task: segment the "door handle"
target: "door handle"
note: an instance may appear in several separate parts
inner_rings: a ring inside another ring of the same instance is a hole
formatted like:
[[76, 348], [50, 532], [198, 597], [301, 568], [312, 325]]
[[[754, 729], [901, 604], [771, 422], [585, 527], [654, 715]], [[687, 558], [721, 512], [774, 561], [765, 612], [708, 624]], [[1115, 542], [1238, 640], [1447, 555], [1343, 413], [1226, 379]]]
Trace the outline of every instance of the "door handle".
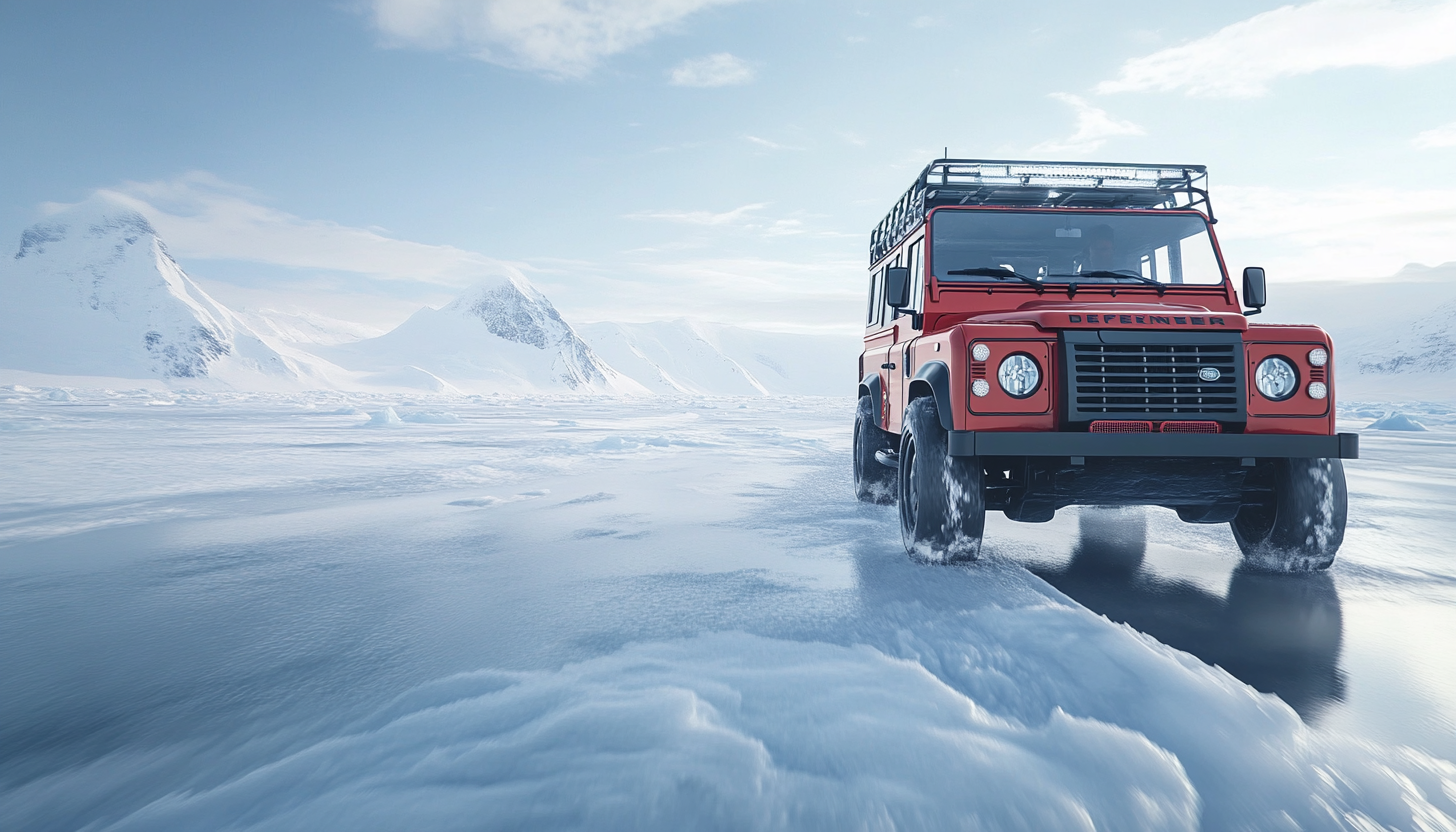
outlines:
[[893, 363], [884, 363], [880, 365], [882, 369], [888, 369], [892, 370], [896, 369], [896, 365]]

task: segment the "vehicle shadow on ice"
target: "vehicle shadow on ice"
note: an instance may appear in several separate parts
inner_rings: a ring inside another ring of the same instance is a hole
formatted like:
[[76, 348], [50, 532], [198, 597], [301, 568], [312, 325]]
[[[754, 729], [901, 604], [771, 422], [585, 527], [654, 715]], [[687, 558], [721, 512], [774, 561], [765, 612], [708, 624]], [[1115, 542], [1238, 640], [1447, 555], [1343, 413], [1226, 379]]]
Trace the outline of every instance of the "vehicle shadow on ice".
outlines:
[[1027, 564], [1029, 570], [1088, 609], [1129, 626], [1224, 670], [1261, 692], [1275, 694], [1297, 711], [1305, 721], [1313, 724], [1328, 707], [1344, 700], [1347, 682], [1339, 666], [1342, 638], [1341, 602], [1333, 578], [1326, 572], [1298, 575], [1270, 575], [1235, 568], [1223, 597], [1189, 581], [1163, 578], [1143, 565], [1146, 546], [1145, 519], [1139, 513], [1084, 510], [1081, 520], [1081, 534], [1069, 561], [1058, 568], [1040, 564]]

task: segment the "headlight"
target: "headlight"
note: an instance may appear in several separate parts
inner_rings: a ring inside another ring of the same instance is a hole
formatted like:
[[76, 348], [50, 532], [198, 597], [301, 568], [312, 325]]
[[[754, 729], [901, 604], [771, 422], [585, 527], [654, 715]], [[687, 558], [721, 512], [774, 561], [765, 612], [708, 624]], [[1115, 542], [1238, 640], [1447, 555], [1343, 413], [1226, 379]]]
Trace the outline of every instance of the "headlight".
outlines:
[[1265, 359], [1258, 365], [1255, 375], [1255, 383], [1258, 390], [1265, 398], [1274, 401], [1282, 401], [1292, 396], [1298, 385], [1298, 376], [1292, 364], [1283, 357], [1274, 356]]
[[1015, 398], [1024, 398], [1036, 392], [1040, 383], [1040, 372], [1035, 361], [1030, 356], [1023, 354], [1013, 354], [1002, 361], [998, 370], [998, 381], [1005, 392]]
[[1307, 357], [1310, 364], [1315, 367], [1322, 367], [1326, 365], [1328, 361], [1328, 352], [1322, 348], [1315, 348], [1309, 352]]
[[990, 384], [984, 379], [975, 379], [972, 384], [972, 391], [975, 396], [980, 397], [984, 397], [988, 395], [990, 391]]

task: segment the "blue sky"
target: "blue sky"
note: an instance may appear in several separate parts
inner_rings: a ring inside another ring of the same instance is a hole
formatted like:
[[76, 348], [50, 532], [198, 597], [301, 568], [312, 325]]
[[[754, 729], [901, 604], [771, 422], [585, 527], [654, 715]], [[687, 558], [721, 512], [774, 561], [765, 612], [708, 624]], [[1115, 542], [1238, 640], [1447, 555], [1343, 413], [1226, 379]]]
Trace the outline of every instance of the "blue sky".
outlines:
[[1456, 2], [1154, 3], [815, 2], [808, 0], [435, 0], [245, 2], [14, 0], [0, 5], [0, 237], [11, 241], [48, 210], [103, 190], [146, 211], [186, 270], [232, 306], [306, 311], [386, 326], [500, 268], [521, 268], [571, 320], [651, 320], [681, 315], [780, 329], [853, 329], [858, 315], [869, 228], [943, 145], [959, 156], [1205, 163], [1210, 166], [1220, 234], [1232, 266], [1263, 264], [1277, 283], [1323, 277], [1378, 279], [1414, 262], [1436, 265], [1456, 258]]

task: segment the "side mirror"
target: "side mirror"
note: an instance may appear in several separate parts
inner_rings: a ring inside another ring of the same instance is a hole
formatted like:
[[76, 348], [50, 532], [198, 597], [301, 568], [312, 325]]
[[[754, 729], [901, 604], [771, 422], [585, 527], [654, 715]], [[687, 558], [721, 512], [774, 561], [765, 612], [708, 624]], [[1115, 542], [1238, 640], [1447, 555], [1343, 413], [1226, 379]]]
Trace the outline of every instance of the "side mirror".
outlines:
[[1246, 312], [1245, 314], [1257, 314], [1265, 306], [1267, 301], [1264, 269], [1259, 267], [1246, 267], [1243, 271], [1243, 297], [1244, 305], [1252, 308], [1253, 312]]
[[887, 305], [896, 309], [909, 305], [910, 281], [910, 269], [906, 267], [891, 267], [886, 270], [886, 282], [885, 297]]

